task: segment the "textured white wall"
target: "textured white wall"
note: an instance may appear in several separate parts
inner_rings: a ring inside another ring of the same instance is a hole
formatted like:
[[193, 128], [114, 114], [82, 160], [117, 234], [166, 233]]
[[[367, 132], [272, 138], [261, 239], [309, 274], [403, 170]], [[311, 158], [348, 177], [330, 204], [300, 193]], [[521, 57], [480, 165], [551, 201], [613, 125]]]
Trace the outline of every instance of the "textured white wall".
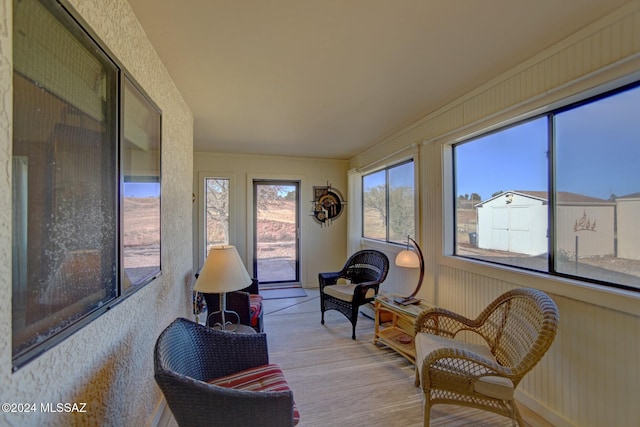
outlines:
[[617, 292], [574, 282], [484, 265], [451, 257], [452, 211], [453, 202], [445, 196], [451, 191], [450, 171], [447, 165], [452, 154], [448, 144], [466, 135], [517, 119], [521, 115], [557, 103], [601, 85], [632, 81], [640, 78], [640, 1], [631, 1], [623, 7], [491, 81], [400, 131], [351, 160], [350, 168], [359, 168], [414, 144], [420, 144], [421, 174], [421, 224], [423, 248], [426, 260], [425, 286], [420, 296], [438, 304], [473, 317], [500, 293], [517, 286], [531, 286], [548, 292], [558, 304], [560, 311], [560, 330], [551, 349], [539, 365], [526, 377], [519, 388], [518, 398], [557, 425], [603, 426], [622, 426], [637, 425], [640, 415], [640, 406], [635, 403], [640, 390], [640, 340], [640, 296], [636, 293]]
[[53, 425], [146, 425], [162, 396], [153, 379], [153, 346], [160, 331], [177, 316], [189, 316], [192, 278], [191, 233], [191, 200], [193, 157], [193, 117], [125, 0], [71, 0], [71, 4], [162, 110], [162, 276], [78, 332], [16, 372], [11, 372], [11, 195], [12, 107], [12, 39], [11, 30], [12, 0], [0, 0], [0, 402], [32, 402], [37, 404], [51, 402], [87, 402], [86, 414], [47, 413], [9, 414], [0, 411], [0, 425], [32, 426]]

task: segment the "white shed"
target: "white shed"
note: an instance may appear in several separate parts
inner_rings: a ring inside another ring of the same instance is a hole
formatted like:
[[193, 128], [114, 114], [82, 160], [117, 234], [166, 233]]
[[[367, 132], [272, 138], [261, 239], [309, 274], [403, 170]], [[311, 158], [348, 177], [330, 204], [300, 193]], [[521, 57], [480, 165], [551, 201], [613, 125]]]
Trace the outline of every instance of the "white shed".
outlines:
[[628, 259], [640, 260], [640, 228], [638, 225], [638, 218], [640, 218], [640, 193], [635, 193], [622, 197], [616, 198], [617, 206], [617, 227], [618, 249], [618, 257]]
[[[507, 191], [476, 205], [478, 220], [478, 248], [498, 250], [534, 256], [548, 253], [548, 210], [547, 191]], [[579, 257], [614, 255], [615, 249], [615, 231], [614, 227], [615, 213], [615, 202], [566, 192], [557, 192], [555, 219], [557, 236], [556, 240], [559, 250], [574, 257], [577, 250]]]
[[503, 251], [531, 255], [539, 255], [547, 252], [547, 207], [546, 199], [513, 191], [507, 191], [476, 205], [478, 234], [477, 238], [478, 248]]

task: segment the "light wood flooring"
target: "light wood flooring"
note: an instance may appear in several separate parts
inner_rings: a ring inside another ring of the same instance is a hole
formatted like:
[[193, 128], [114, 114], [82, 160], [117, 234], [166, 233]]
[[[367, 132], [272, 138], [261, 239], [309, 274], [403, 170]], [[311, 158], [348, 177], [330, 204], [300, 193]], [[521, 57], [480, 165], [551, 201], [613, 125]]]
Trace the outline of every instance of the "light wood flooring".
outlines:
[[[351, 340], [351, 325], [347, 318], [336, 311], [326, 311], [325, 316], [325, 326], [320, 324], [319, 294], [317, 289], [306, 289], [307, 297], [286, 299], [264, 300], [265, 330], [268, 337], [269, 352], [271, 361], [280, 364], [294, 393], [294, 398], [301, 414], [300, 426], [396, 426], [401, 427], [422, 426], [422, 397], [420, 389], [414, 386], [414, 368], [411, 363], [386, 347], [377, 346], [372, 343], [374, 324], [373, 320], [360, 315], [356, 331], [357, 341]], [[451, 405], [436, 405], [431, 410], [431, 426], [511, 426], [511, 420], [488, 412]], [[532, 426], [550, 426], [544, 420], [520, 406], [527, 423]]]
[[[326, 311], [325, 316], [325, 326], [320, 324], [319, 294], [317, 289], [306, 289], [307, 296], [299, 298], [272, 299], [264, 301], [264, 320], [268, 341], [270, 361], [280, 365], [291, 388], [301, 416], [300, 427], [351, 426], [417, 427], [423, 425], [421, 397], [420, 389], [414, 386], [414, 367], [407, 360], [385, 347], [372, 344], [374, 324], [373, 320], [361, 315], [356, 330], [357, 340], [351, 340], [351, 324], [343, 315], [335, 311]], [[431, 426], [512, 426], [509, 419], [483, 411], [451, 405], [436, 405], [431, 410]], [[530, 427], [546, 427], [550, 424], [520, 405], [522, 414]], [[172, 427], [177, 425], [172, 418], [166, 425]]]

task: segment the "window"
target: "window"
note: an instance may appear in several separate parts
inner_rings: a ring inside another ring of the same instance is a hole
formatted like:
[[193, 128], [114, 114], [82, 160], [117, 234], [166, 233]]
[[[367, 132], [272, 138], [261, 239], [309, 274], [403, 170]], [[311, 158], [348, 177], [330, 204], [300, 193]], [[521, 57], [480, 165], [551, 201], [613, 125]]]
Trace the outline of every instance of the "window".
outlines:
[[124, 84], [123, 118], [124, 137], [121, 148], [121, 165], [123, 172], [123, 259], [123, 285], [125, 289], [147, 283], [160, 271], [160, 113], [129, 79], [125, 77]]
[[397, 243], [406, 243], [408, 236], [415, 237], [415, 214], [414, 165], [413, 160], [362, 176], [363, 192], [363, 237], [373, 239]]
[[206, 247], [205, 258], [212, 246], [219, 245], [229, 244], [229, 184], [230, 180], [227, 178], [205, 178], [205, 204], [206, 208], [205, 217], [205, 241]]
[[[53, 346], [102, 313], [128, 293], [127, 286], [146, 284], [159, 269], [159, 208], [160, 184], [159, 153], [160, 149], [159, 114], [156, 109], [137, 108], [134, 104], [149, 105], [130, 81], [124, 84], [124, 100], [118, 98], [123, 75], [119, 67], [56, 1], [21, 0], [14, 2], [13, 38], [14, 72], [12, 199], [13, 212], [12, 223], [12, 349], [14, 370]], [[149, 208], [138, 207], [141, 197], [149, 198]], [[118, 120], [122, 103], [125, 120]], [[141, 231], [137, 225], [143, 222], [148, 226]]]
[[454, 177], [456, 201], [456, 230], [455, 255], [565, 276], [626, 289], [640, 290], [640, 172], [640, 124], [637, 113], [640, 103], [640, 87], [636, 84], [553, 111], [541, 116], [454, 146]]

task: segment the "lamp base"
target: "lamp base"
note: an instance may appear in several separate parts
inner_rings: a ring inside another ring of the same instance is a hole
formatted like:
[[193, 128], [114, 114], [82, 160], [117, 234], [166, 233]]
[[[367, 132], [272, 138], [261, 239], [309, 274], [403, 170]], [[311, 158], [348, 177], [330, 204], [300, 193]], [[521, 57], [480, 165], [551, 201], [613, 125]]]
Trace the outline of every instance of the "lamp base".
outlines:
[[409, 297], [401, 298], [403, 297], [397, 297], [392, 300], [396, 303], [403, 305], [409, 305], [416, 304], [420, 303], [420, 300], [415, 298]]

